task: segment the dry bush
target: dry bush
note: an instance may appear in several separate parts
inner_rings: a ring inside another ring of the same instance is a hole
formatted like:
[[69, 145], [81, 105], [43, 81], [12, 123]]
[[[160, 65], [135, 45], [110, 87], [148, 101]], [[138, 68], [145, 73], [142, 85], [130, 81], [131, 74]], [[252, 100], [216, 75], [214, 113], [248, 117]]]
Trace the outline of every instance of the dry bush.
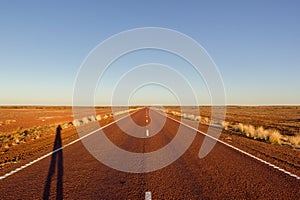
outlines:
[[244, 125], [244, 132], [247, 137], [256, 138], [256, 132], [254, 126], [250, 125]]
[[256, 133], [258, 138], [261, 139], [265, 139], [264, 132], [265, 131], [263, 127], [261, 125], [258, 129], [257, 127]]
[[181, 113], [176, 111], [171, 111], [171, 114], [175, 116], [181, 116]]
[[102, 117], [102, 119], [106, 119], [110, 116], [107, 114], [106, 114]]
[[[185, 119], [191, 120], [195, 120], [195, 116], [193, 114], [183, 113], [181, 116]], [[174, 115], [179, 116], [177, 114], [179, 113], [174, 113]]]
[[87, 119], [89, 119], [89, 121], [94, 122], [92, 121], [97, 121], [96, 117], [95, 116], [91, 116]]
[[195, 120], [195, 116], [192, 114], [187, 114], [187, 115], [186, 119], [193, 120]]
[[83, 120], [76, 119], [74, 120], [72, 121], [74, 122], [72, 122], [74, 126], [78, 127], [79, 126], [84, 123], [81, 121]]
[[248, 132], [249, 126], [247, 125], [243, 125], [243, 132], [242, 133], [247, 136], [250, 134], [248, 134], [249, 130]]
[[272, 144], [281, 144], [281, 140], [282, 136], [278, 130], [272, 130], [271, 132], [270, 130], [269, 137], [269, 142]]
[[182, 117], [184, 115], [182, 113], [178, 112], [177, 112], [176, 116]]
[[81, 121], [83, 122], [83, 124], [87, 124], [89, 121], [88, 117], [84, 117], [84, 119], [83, 117]]
[[196, 116], [195, 119], [195, 121], [199, 121], [200, 123], [201, 119], [201, 116]]
[[61, 125], [63, 129], [67, 129], [68, 128], [73, 124], [69, 122], [70, 123], [64, 123]]
[[299, 146], [300, 142], [300, 135], [296, 136], [293, 136], [288, 138], [288, 140], [292, 146], [296, 147]]
[[244, 126], [242, 123], [239, 123], [237, 127], [235, 128], [242, 133], [245, 131]]
[[229, 122], [223, 121], [221, 124], [223, 129], [226, 130], [228, 130], [229, 124]]
[[209, 118], [205, 117], [203, 120], [204, 123], [208, 124], [209, 122]]
[[20, 141], [18, 137], [15, 138], [15, 142], [17, 145]]
[[267, 142], [269, 139], [270, 135], [270, 131], [268, 130], [264, 130], [263, 135], [263, 140], [264, 138]]

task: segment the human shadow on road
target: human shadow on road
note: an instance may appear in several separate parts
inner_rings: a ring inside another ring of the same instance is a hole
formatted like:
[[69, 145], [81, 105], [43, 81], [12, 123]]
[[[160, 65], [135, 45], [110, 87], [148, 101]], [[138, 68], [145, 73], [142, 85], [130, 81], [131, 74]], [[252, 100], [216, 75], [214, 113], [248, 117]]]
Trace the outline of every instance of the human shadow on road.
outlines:
[[50, 164], [47, 178], [44, 186], [43, 199], [45, 200], [49, 199], [50, 194], [51, 182], [52, 178], [55, 173], [56, 168], [57, 170], [57, 174], [56, 193], [56, 199], [58, 200], [63, 199], [63, 153], [61, 147], [62, 147], [61, 134], [62, 127], [59, 124], [56, 129], [56, 135], [53, 147], [53, 151]]

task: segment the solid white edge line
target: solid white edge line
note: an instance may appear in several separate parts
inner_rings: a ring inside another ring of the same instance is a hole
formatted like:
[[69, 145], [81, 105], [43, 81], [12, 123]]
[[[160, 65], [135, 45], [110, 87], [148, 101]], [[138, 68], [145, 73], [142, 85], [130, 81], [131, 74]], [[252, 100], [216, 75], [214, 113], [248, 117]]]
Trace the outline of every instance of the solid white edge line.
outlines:
[[151, 195], [152, 196], [150, 191], [146, 191], [148, 192], [145, 192], [145, 200], [151, 200], [152, 199]]
[[155, 111], [158, 113], [163, 116], [165, 116], [170, 119], [187, 127], [196, 131], [212, 139], [217, 141], [218, 142], [244, 154], [250, 157], [267, 165], [284, 173], [290, 176], [299, 180], [300, 180], [300, 177], [286, 170], [268, 162], [251, 154], [229, 144], [218, 139], [203, 132], [182, 122], [170, 117], [166, 115], [160, 114], [162, 113]]
[[110, 123], [102, 127], [87, 134], [65, 145], [46, 154], [24, 165], [16, 169], [1, 176], [0, 175], [0, 180], [7, 178], [7, 177], [12, 175], [26, 168], [43, 159], [50, 156], [51, 155], [59, 151], [60, 151], [66, 147], [71, 145], [93, 134], [109, 126], [134, 114], [140, 110], [140, 109], [132, 113], [122, 117], [117, 120]]

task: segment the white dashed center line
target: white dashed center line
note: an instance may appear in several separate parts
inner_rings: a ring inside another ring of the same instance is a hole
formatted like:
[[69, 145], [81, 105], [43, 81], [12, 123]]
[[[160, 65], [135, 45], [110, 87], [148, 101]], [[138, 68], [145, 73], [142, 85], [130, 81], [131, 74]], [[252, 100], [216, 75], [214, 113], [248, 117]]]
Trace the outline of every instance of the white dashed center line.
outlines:
[[151, 196], [151, 192], [149, 191], [148, 190], [145, 194], [145, 200], [151, 200], [152, 199]]
[[150, 130], [146, 129], [146, 136], [149, 137], [149, 131]]

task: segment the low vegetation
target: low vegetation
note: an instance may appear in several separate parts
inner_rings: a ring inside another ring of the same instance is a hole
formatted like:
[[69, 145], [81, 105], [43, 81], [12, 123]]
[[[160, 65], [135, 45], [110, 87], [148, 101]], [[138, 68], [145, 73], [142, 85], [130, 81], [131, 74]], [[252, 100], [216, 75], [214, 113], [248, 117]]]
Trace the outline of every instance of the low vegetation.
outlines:
[[[55, 130], [58, 125], [59, 124], [54, 124], [50, 125], [42, 126], [37, 126], [30, 128], [26, 129], [20, 128], [16, 131], [8, 133], [1, 133], [0, 136], [0, 147], [7, 149], [11, 146], [14, 146], [19, 144], [28, 142], [30, 140], [34, 140], [38, 139], [50, 131], [55, 131]], [[64, 129], [69, 127], [73, 125], [72, 122], [65, 122], [60, 124]]]
[[[78, 119], [74, 120], [71, 122], [67, 122], [57, 123], [49, 125], [43, 126], [35, 126], [31, 128], [23, 129], [24, 128], [19, 128], [15, 131], [3, 133], [0, 132], [0, 150], [2, 147], [2, 151], [6, 151], [7, 150], [12, 146], [19, 145], [17, 144], [29, 142], [28, 141], [30, 140], [35, 140], [40, 138], [45, 134], [49, 133], [50, 131], [54, 132], [55, 131], [57, 126], [60, 125], [64, 129], [74, 126], [76, 127], [87, 124], [91, 122], [99, 121], [103, 119], [106, 119], [112, 116], [116, 116], [119, 115], [136, 110], [137, 109], [131, 109], [127, 110], [120, 111], [113, 113], [109, 113], [101, 115], [91, 116], [81, 118], [83, 119]], [[10, 120], [9, 123], [13, 123], [15, 121]]]
[[300, 135], [297, 135], [289, 136], [281, 134], [279, 130], [273, 129], [266, 129], [262, 126], [256, 127], [252, 125], [234, 122], [222, 121], [216, 121], [212, 120], [207, 117], [197, 116], [193, 114], [183, 113], [176, 111], [165, 110], [167, 113], [176, 116], [181, 117], [185, 119], [196, 121], [200, 121], [199, 122], [207, 125], [211, 125], [217, 127], [219, 127], [227, 131], [231, 131], [249, 138], [262, 141], [267, 142], [271, 144], [275, 144], [280, 145], [284, 144], [289, 145], [296, 148], [300, 148]]
[[290, 143], [294, 146], [295, 146], [295, 147], [300, 145], [300, 135], [296, 136], [293, 136], [289, 138]]
[[91, 122], [98, 121], [104, 119], [106, 119], [112, 116], [115, 116], [123, 114], [137, 110], [135, 109], [128, 109], [130, 110], [125, 110], [119, 111], [112, 113], [108, 113], [108, 114], [92, 116], [84, 117], [81, 119], [77, 119], [73, 120], [72, 124], [76, 127], [87, 124]]

